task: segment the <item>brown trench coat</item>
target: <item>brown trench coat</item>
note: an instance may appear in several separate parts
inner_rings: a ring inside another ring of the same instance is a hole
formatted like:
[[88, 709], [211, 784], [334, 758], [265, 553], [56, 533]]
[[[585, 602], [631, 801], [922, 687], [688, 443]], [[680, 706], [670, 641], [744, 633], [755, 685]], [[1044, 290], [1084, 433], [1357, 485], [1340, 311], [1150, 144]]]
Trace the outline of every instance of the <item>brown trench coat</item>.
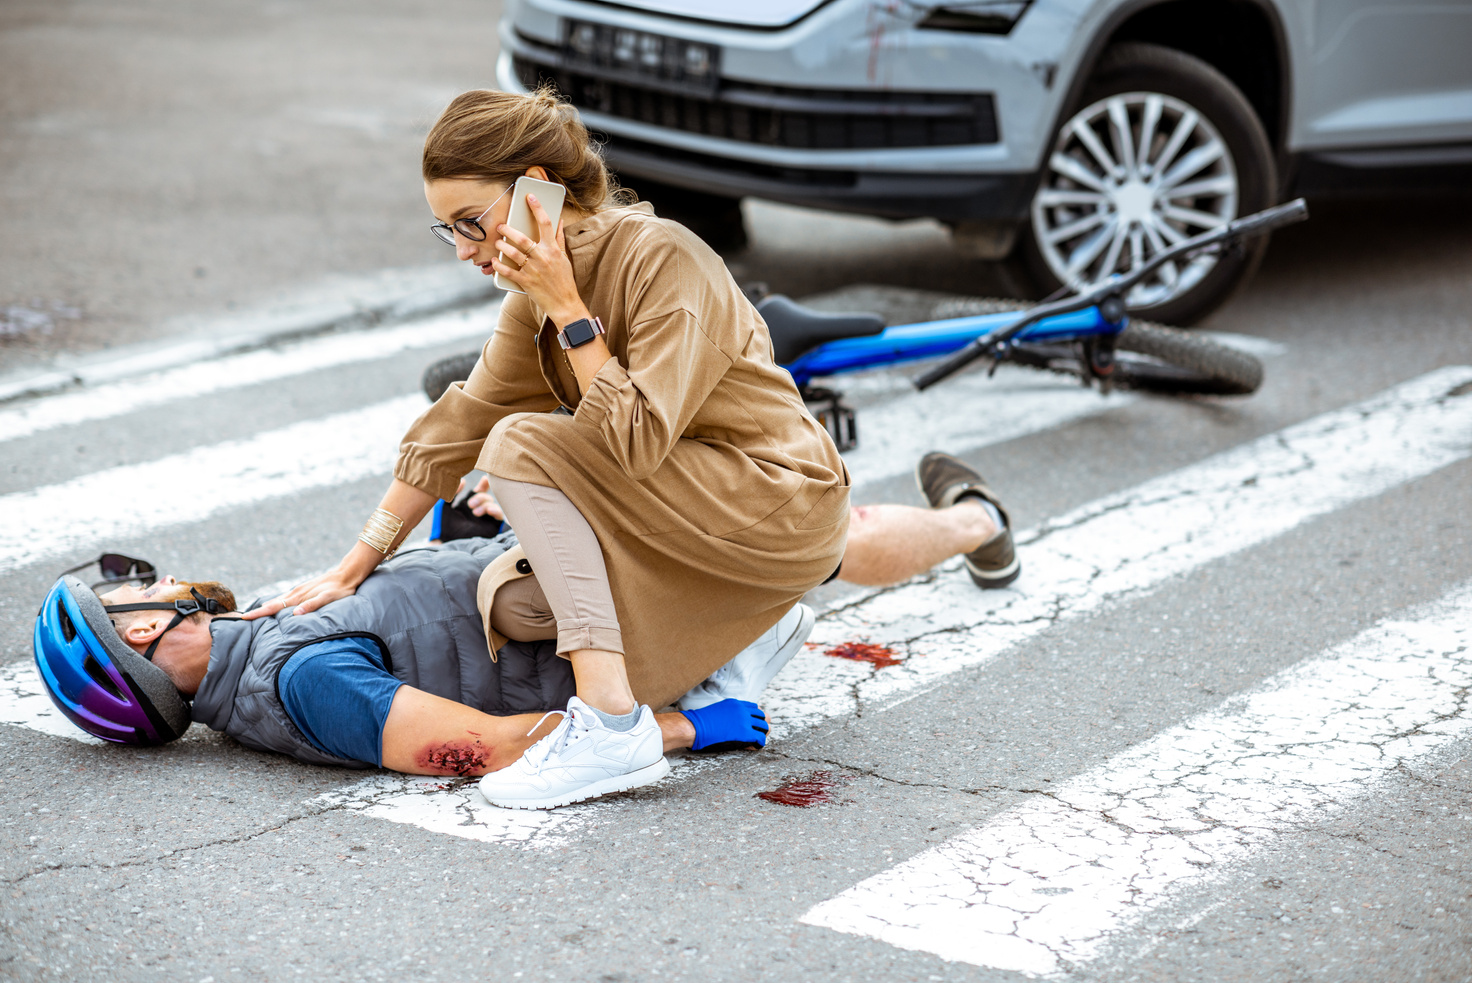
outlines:
[[849, 475], [827, 432], [806, 412], [791, 377], [775, 363], [768, 329], [714, 252], [684, 227], [655, 217], [649, 204], [597, 212], [564, 230], [579, 294], [605, 326], [612, 358], [600, 368], [587, 394], [579, 394], [578, 382], [542, 313], [522, 294], [508, 294], [495, 332], [466, 383], [455, 385], [412, 426], [402, 442], [395, 476], [442, 499], [453, 496], [458, 479], [474, 466], [501, 477], [559, 488], [585, 516], [602, 546], [623, 638], [628, 673], [637, 700], [657, 708], [667, 705], [771, 627], [804, 593], [833, 574], [842, 559], [849, 516]]

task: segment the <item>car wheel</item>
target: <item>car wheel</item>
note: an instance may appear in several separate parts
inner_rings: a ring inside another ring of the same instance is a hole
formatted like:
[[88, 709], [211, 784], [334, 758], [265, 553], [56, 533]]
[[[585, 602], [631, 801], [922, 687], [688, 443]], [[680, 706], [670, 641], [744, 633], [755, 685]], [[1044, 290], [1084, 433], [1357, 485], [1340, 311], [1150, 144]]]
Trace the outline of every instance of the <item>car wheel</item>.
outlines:
[[748, 242], [740, 205], [742, 199], [699, 192], [632, 177], [623, 183], [642, 199], [651, 203], [659, 217], [675, 221], [687, 227], [714, 249], [721, 252], [735, 251], [745, 247]]
[[[1271, 205], [1276, 195], [1277, 177], [1271, 147], [1255, 111], [1232, 82], [1205, 62], [1178, 51], [1153, 44], [1119, 44], [1106, 51], [1076, 107], [1061, 123], [1042, 171], [1021, 245], [1024, 262], [1046, 292], [1065, 285], [1076, 290], [1137, 266], [1170, 245]], [[1142, 317], [1174, 324], [1192, 324], [1226, 301], [1254, 270], [1267, 244], [1262, 236], [1239, 251], [1167, 264], [1132, 290], [1126, 302]]]

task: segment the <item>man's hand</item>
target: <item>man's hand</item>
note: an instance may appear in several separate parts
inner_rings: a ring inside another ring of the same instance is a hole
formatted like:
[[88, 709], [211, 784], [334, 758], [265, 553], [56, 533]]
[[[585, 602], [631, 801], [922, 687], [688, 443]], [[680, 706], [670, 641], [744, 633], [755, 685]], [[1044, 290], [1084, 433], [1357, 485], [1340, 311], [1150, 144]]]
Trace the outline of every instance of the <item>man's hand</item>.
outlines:
[[473, 515], [481, 517], [489, 516], [499, 520], [505, 521], [505, 515], [498, 502], [489, 491], [489, 476], [483, 475], [477, 484], [473, 493], [469, 498], [466, 503]]

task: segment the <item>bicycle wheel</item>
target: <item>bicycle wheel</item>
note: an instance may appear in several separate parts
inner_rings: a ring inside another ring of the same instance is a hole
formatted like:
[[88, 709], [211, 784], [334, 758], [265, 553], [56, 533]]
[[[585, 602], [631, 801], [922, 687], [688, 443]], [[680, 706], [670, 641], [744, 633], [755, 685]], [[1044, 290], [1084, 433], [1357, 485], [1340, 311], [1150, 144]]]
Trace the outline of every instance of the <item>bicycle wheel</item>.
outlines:
[[1263, 381], [1263, 366], [1257, 358], [1197, 334], [1152, 324], [1131, 323], [1116, 340], [1116, 383], [1121, 387], [1166, 394], [1245, 395], [1255, 392]]
[[[1116, 340], [1114, 383], [1116, 387], [1172, 395], [1246, 395], [1258, 390], [1264, 373], [1259, 359], [1194, 333], [1153, 324], [1134, 322]], [[1076, 344], [1015, 344], [1008, 360], [1031, 367], [1084, 379], [1085, 375]]]
[[469, 353], [447, 357], [434, 362], [426, 368], [421, 378], [422, 389], [431, 402], [436, 402], [453, 383], [468, 379], [472, 369], [480, 357], [481, 352], [477, 350]]

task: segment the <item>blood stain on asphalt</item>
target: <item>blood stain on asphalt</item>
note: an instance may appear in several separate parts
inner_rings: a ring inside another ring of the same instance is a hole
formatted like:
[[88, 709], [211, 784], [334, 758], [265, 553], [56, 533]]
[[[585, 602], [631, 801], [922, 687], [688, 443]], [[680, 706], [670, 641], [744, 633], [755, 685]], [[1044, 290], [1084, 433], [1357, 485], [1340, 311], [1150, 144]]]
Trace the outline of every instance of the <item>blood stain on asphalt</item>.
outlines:
[[824, 654], [828, 656], [856, 661], [869, 662], [877, 668], [884, 668], [901, 664], [902, 660], [896, 657], [892, 648], [875, 644], [856, 642], [846, 642], [828, 649]]
[[844, 782], [842, 776], [835, 777], [831, 771], [817, 771], [804, 778], [791, 779], [775, 789], [756, 793], [756, 797], [778, 804], [802, 808], [807, 808], [832, 801], [831, 792]]

